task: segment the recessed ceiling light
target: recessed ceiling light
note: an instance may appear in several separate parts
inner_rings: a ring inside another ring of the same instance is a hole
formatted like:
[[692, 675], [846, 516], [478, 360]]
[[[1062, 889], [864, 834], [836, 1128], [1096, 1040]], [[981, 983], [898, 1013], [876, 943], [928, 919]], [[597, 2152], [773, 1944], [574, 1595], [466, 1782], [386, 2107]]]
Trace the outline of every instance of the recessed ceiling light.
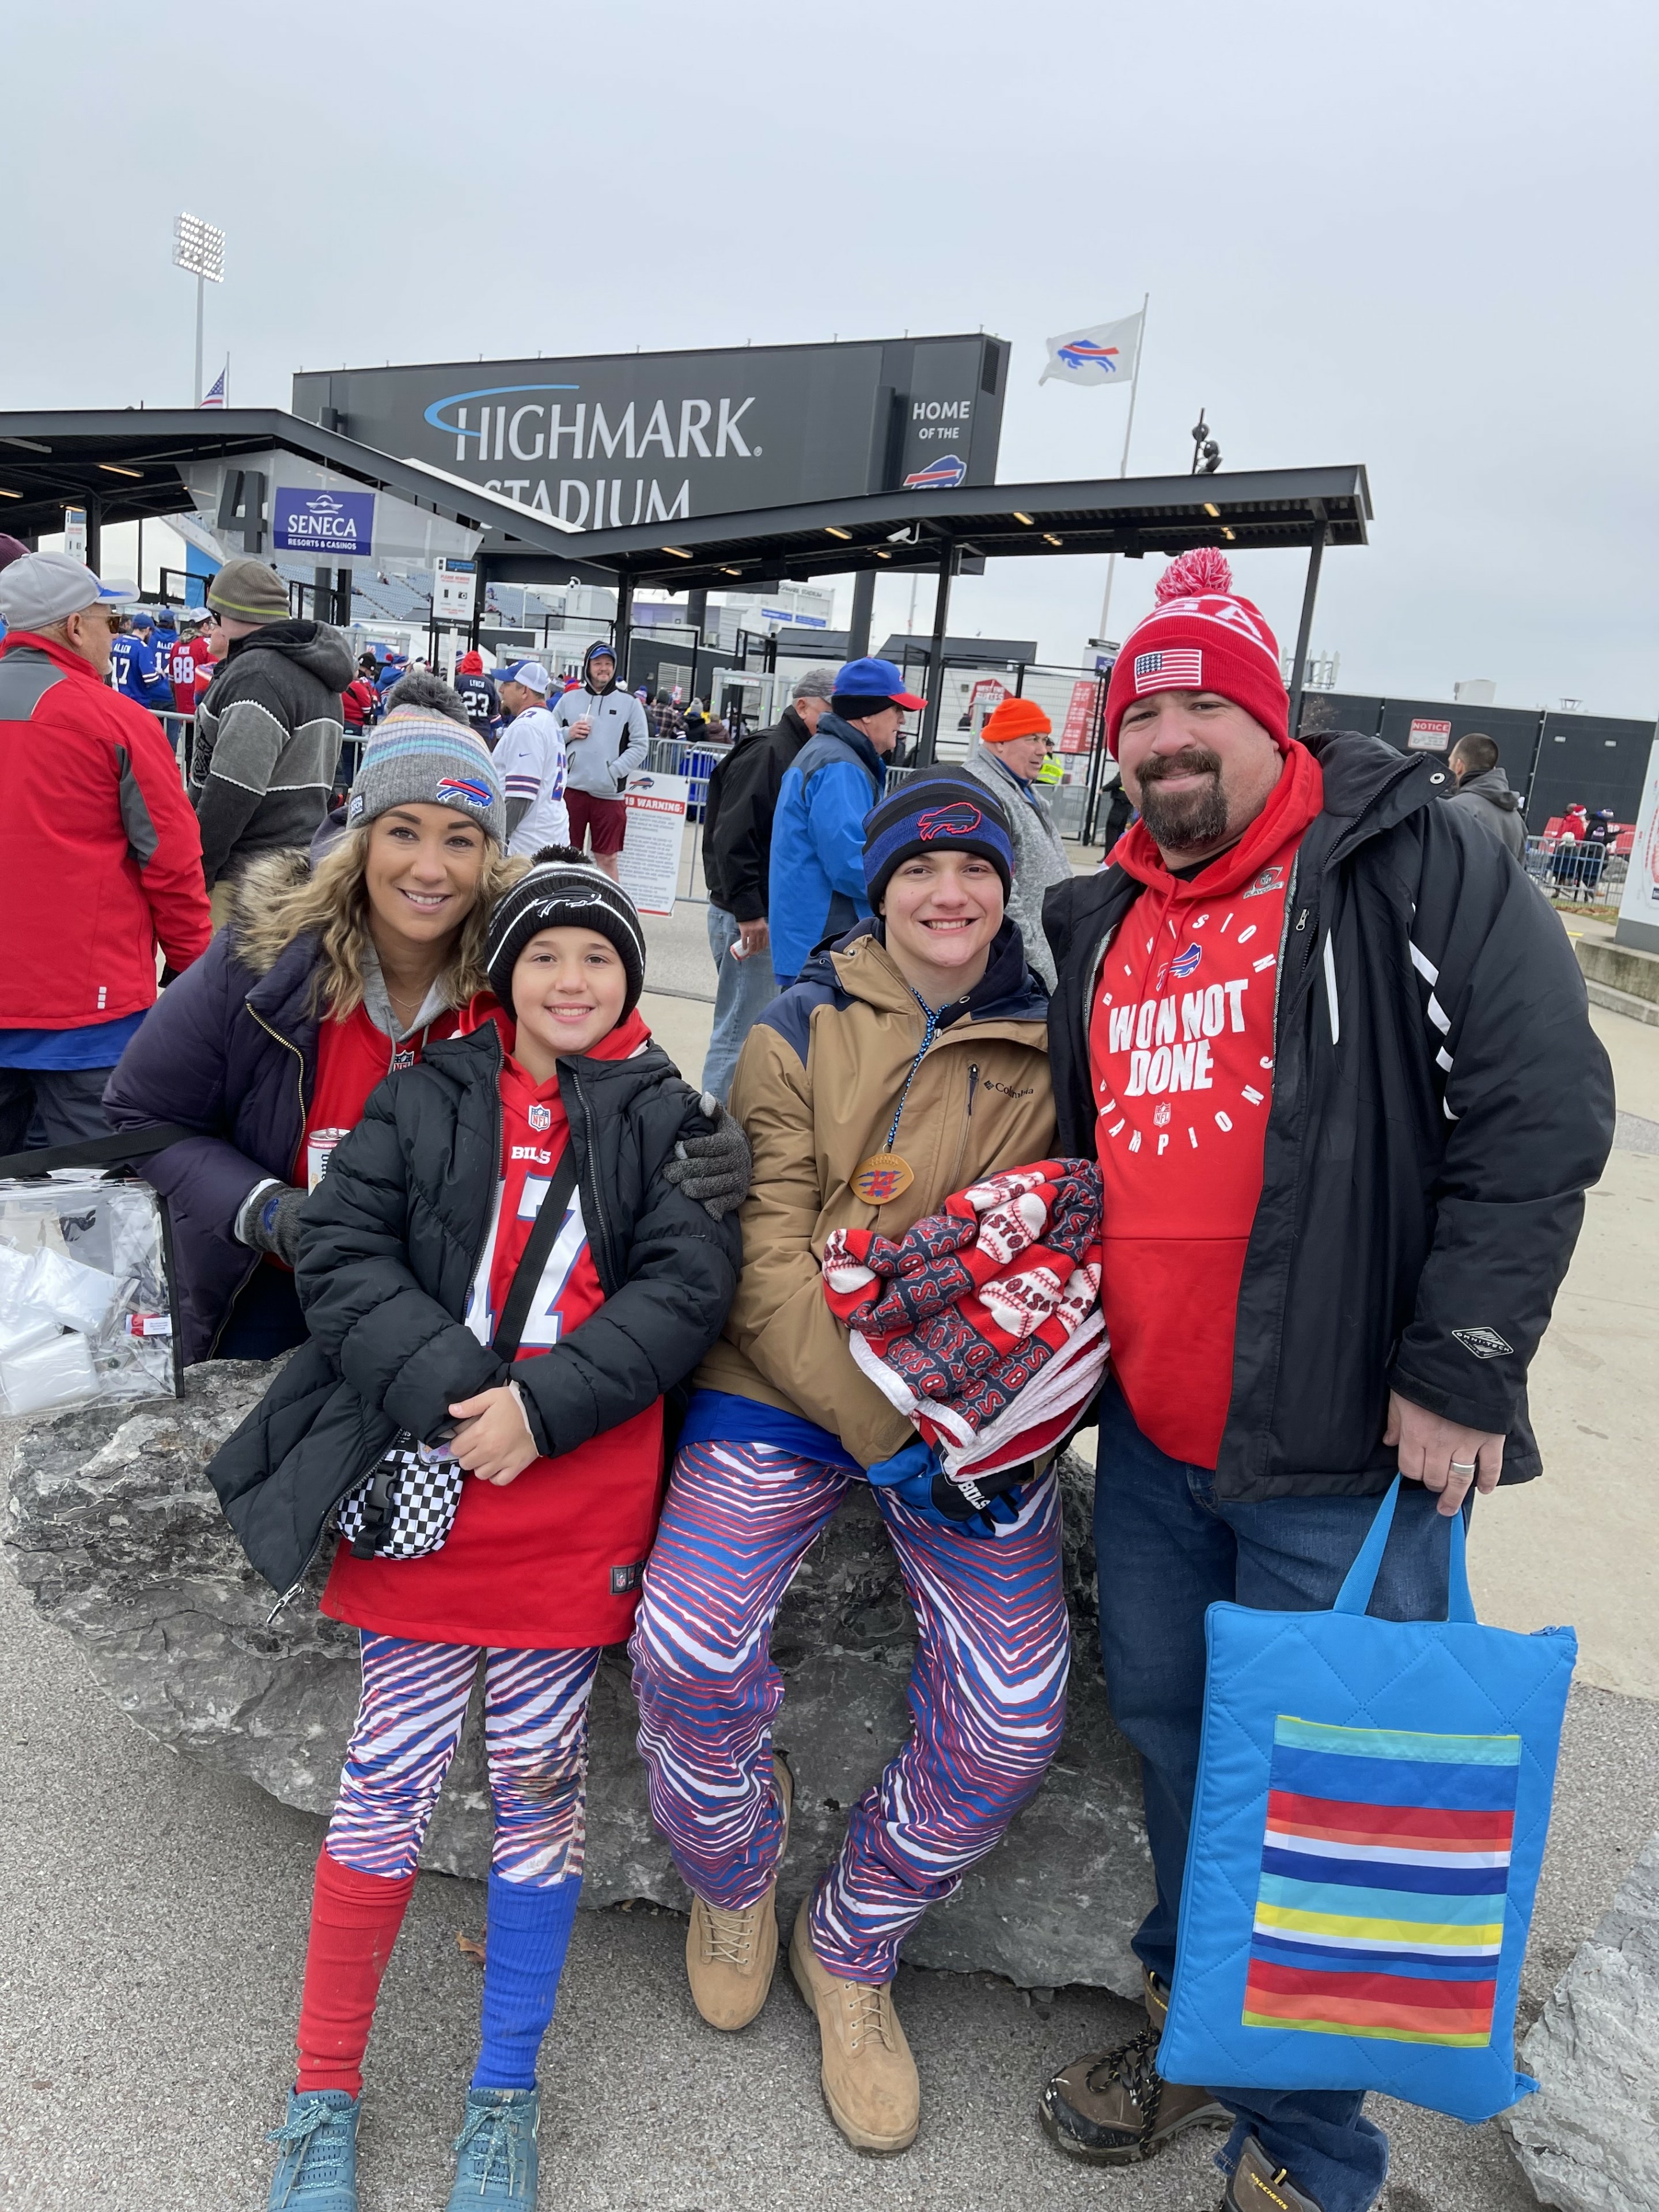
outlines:
[[143, 471], [116, 465], [106, 463], [101, 463], [97, 465], [101, 471], [125, 477], [139, 480], [143, 480]]
[[825, 526], [827, 533], [841, 540], [850, 540], [852, 534], [848, 530], [835, 526]]
[[1211, 502], [1206, 501], [1203, 503], [1205, 512], [1212, 518], [1218, 520], [1220, 512], [1218, 507]]
[[661, 550], [664, 553], [685, 560], [689, 560], [694, 557], [692, 554], [682, 549], [665, 545]]
[[0, 497], [16, 500], [21, 500], [25, 495], [0, 486]]
[[1013, 520], [1027, 526], [1034, 526], [1033, 519], [1029, 515], [1018, 511], [1013, 511]]
[[1054, 546], [1059, 547], [1063, 542], [1060, 537], [1053, 533], [1044, 532], [1042, 535], [1045, 541]]

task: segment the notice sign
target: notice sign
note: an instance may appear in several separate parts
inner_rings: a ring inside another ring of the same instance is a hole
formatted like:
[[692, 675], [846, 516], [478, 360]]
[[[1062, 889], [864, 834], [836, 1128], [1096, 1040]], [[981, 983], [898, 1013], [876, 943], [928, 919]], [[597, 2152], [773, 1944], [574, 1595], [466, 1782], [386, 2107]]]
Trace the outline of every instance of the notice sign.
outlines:
[[1449, 720], [1413, 719], [1409, 725], [1407, 744], [1407, 750], [1444, 752], [1449, 749], [1452, 726]]
[[690, 791], [688, 778], [643, 770], [629, 776], [626, 790], [627, 824], [623, 848], [618, 857], [620, 884], [641, 915], [672, 915], [675, 902]]
[[313, 556], [319, 560], [337, 561], [368, 556], [372, 552], [375, 494], [279, 487], [272, 497], [273, 548], [276, 551]]
[[1099, 690], [1096, 679], [1081, 679], [1073, 684], [1060, 739], [1060, 750], [1063, 753], [1079, 753], [1087, 750]]
[[474, 561], [441, 556], [435, 561], [433, 594], [433, 615], [435, 621], [458, 624], [471, 623], [476, 604], [477, 566]]

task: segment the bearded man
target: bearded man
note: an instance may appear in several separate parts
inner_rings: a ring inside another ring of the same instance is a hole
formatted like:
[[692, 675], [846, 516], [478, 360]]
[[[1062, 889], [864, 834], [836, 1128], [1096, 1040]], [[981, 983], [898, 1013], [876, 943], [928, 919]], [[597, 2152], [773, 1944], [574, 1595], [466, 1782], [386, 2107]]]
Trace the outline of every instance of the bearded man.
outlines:
[[1097, 1156], [1105, 1187], [1103, 1290], [1113, 1370], [1099, 1402], [1096, 1521], [1103, 1659], [1115, 1720], [1139, 1751], [1157, 1900], [1133, 1942], [1145, 1971], [1148, 2027], [1127, 2044], [1075, 2060], [1043, 2090], [1039, 2118], [1060, 2149], [1094, 2163], [1144, 2160], [1193, 2124], [1227, 2125], [1225, 2212], [1366, 2212], [1383, 2187], [1388, 2142], [1354, 2092], [1275, 2092], [1166, 2082], [1156, 2065], [1171, 1980], [1204, 1698], [1206, 1607], [1219, 1601], [1289, 1612], [1329, 1607], [1396, 1471], [1406, 1478], [1371, 1609], [1389, 1620], [1445, 1618], [1450, 1516], [1480, 1492], [1540, 1474], [1525, 1380], [1613, 1133], [1612, 1077], [1562, 926], [1500, 843], [1441, 799], [1445, 769], [1370, 737], [1334, 732], [1292, 740], [1277, 641], [1213, 550], [1173, 562], [1153, 611], [1124, 644], [1108, 688], [1107, 735], [1139, 816], [1100, 874], [1056, 886], [1044, 908], [1059, 974], [1048, 1027], [1060, 1153]]

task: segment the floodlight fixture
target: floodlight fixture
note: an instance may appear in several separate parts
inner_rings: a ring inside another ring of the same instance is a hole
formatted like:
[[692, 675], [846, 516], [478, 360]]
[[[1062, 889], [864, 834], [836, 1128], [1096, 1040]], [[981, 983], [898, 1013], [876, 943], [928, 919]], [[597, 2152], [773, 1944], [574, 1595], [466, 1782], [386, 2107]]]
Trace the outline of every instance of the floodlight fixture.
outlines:
[[182, 212], [176, 219], [173, 264], [197, 277], [197, 297], [194, 404], [199, 409], [204, 397], [203, 368], [204, 283], [223, 283], [225, 232], [195, 216]]
[[182, 213], [175, 219], [174, 264], [202, 279], [216, 283], [223, 282], [225, 232], [192, 215]]

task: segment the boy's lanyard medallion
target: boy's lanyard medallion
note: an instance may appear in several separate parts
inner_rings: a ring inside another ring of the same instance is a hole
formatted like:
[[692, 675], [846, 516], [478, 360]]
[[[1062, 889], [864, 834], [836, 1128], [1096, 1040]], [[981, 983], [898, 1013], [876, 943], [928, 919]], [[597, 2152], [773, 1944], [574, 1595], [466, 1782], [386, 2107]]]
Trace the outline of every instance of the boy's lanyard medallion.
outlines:
[[884, 1147], [860, 1164], [850, 1179], [850, 1189], [863, 1203], [877, 1208], [905, 1193], [915, 1179], [910, 1164], [892, 1150], [908, 1091], [922, 1060], [936, 1036], [944, 1016], [951, 1007], [932, 1010], [913, 988], [911, 993], [927, 1017], [923, 1041], [908, 1072]]

